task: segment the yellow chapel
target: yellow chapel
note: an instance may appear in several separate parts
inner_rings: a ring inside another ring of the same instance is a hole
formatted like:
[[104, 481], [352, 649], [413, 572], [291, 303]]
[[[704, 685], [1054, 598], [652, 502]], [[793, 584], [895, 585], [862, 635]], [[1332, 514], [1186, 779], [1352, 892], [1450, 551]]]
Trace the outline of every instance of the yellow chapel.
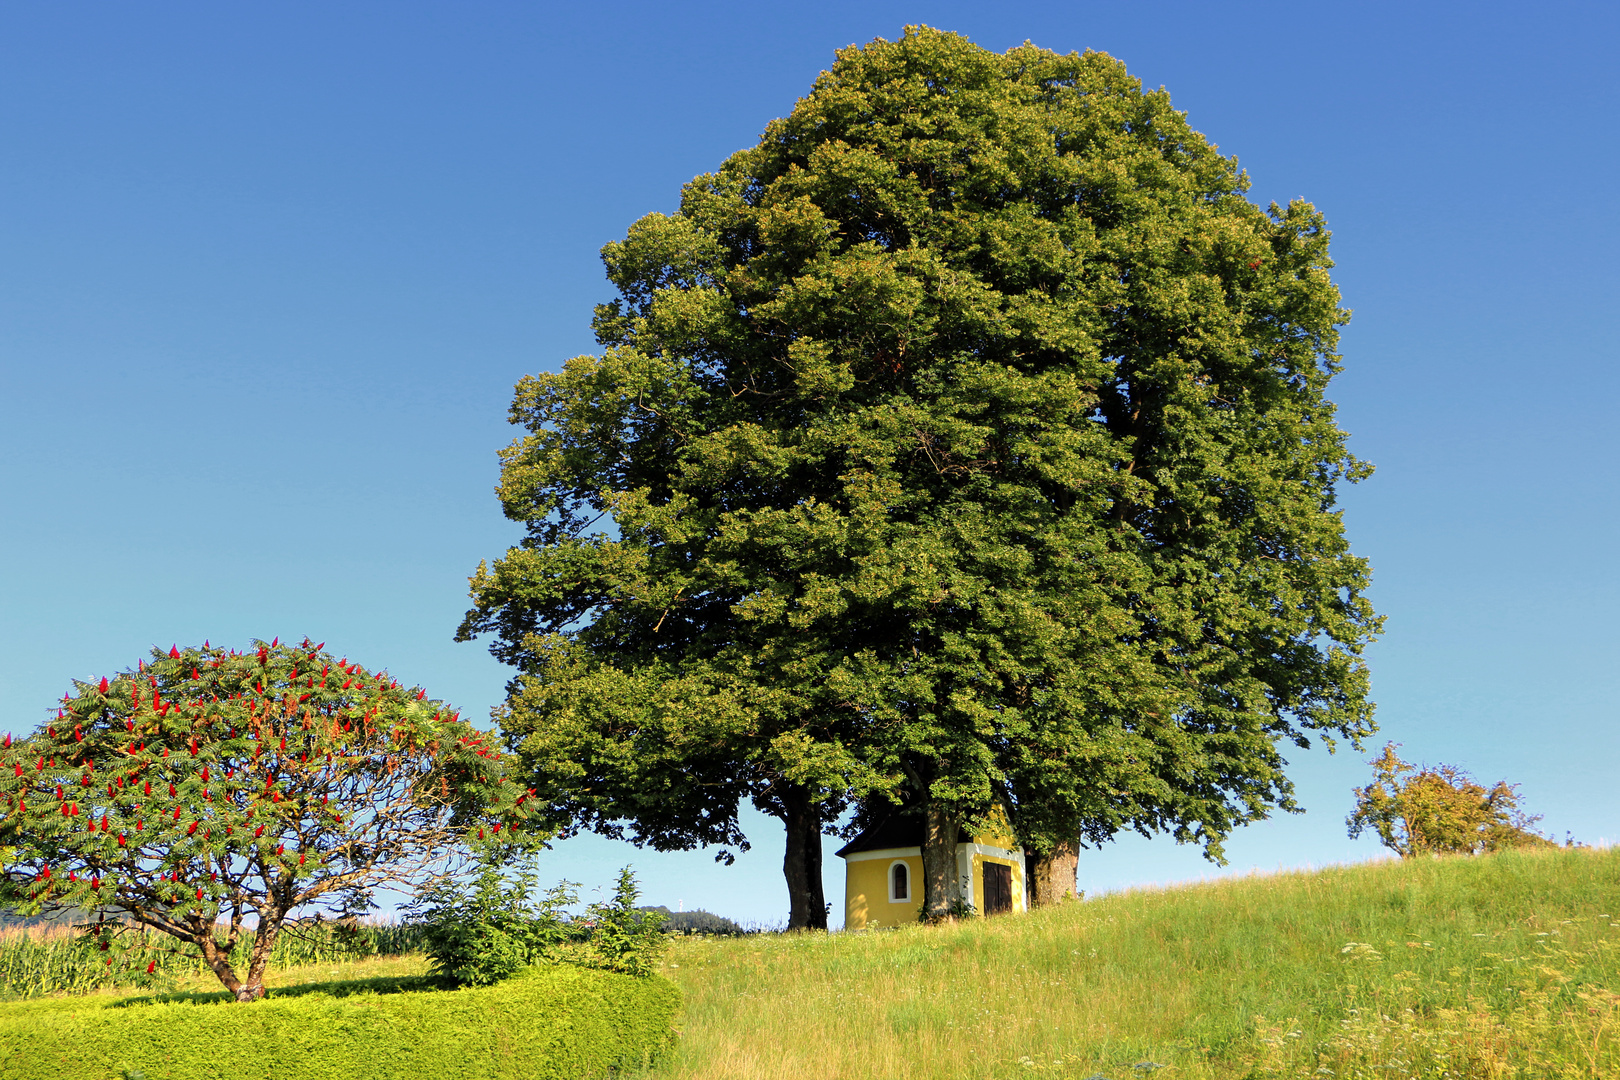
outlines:
[[[846, 861], [846, 901], [845, 930], [872, 929], [914, 924], [918, 919], [922, 903], [922, 862], [923, 820], [920, 813], [900, 811], [871, 826], [835, 853]], [[978, 914], [989, 915], [1026, 910], [1025, 857], [1001, 813], [992, 824], [975, 835], [959, 832], [957, 848], [957, 887], [961, 900]]]

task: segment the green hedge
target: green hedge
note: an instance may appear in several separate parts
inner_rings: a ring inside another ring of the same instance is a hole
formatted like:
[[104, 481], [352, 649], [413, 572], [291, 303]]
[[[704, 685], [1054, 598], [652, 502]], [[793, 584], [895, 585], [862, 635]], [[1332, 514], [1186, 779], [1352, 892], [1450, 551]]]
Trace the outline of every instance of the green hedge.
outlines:
[[[578, 1080], [637, 1069], [653, 1061], [671, 1042], [680, 993], [669, 981], [566, 967], [536, 968], [488, 988], [429, 990], [423, 980], [377, 980], [370, 984], [327, 984], [274, 992], [269, 999], [246, 1006], [219, 1000], [219, 996], [51, 999], [0, 1006], [0, 1080], [122, 1080], [141, 1072], [147, 1080], [484, 1080]], [[407, 992], [377, 993], [392, 986]]]

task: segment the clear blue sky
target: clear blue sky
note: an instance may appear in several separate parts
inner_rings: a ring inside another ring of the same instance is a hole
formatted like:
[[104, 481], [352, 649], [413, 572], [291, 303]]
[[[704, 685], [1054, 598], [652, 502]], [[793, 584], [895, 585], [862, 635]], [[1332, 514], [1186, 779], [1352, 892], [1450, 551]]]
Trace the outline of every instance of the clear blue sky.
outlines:
[[[72, 679], [125, 668], [153, 644], [310, 636], [485, 716], [509, 674], [477, 644], [453, 644], [469, 572], [516, 537], [492, 495], [512, 383], [590, 349], [589, 308], [609, 296], [596, 251], [790, 109], [839, 47], [926, 22], [1000, 51], [1020, 42], [1113, 53], [1250, 171], [1258, 201], [1310, 198], [1332, 223], [1338, 280], [1355, 317], [1342, 342], [1347, 369], [1331, 390], [1356, 452], [1379, 472], [1344, 498], [1353, 546], [1371, 559], [1388, 633], [1371, 653], [1382, 732], [1415, 757], [1517, 782], [1547, 829], [1588, 841], [1620, 838], [1616, 403], [1618, 9], [1611, 4], [865, 3], [13, 3], [0, 9], [0, 729], [31, 729]], [[634, 862], [650, 899], [768, 923], [786, 918], [778, 829], [758, 818], [755, 851], [728, 870], [701, 853], [661, 856], [593, 838], [559, 845], [545, 869], [595, 887]], [[1367, 770], [1359, 754], [1291, 753], [1307, 813], [1248, 828], [1229, 845], [1233, 871], [1373, 858], [1373, 841], [1348, 842], [1342, 821]], [[1211, 874], [1195, 850], [1134, 839], [1082, 857], [1081, 884], [1090, 891]], [[838, 910], [842, 865], [829, 859], [828, 892]]]

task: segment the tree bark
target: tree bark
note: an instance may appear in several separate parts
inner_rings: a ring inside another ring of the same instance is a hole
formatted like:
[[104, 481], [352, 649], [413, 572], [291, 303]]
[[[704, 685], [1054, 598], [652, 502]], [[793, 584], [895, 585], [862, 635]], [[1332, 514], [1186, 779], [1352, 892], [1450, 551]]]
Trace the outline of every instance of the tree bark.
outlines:
[[953, 916], [961, 896], [957, 880], [957, 849], [960, 821], [942, 804], [930, 798], [925, 806], [925, 827], [922, 851], [923, 871], [923, 918], [929, 922], [941, 922]]
[[229, 948], [221, 948], [211, 932], [204, 930], [195, 939], [201, 951], [204, 962], [216, 975], [228, 991], [239, 1000], [243, 1000], [241, 996], [243, 985], [229, 963]]
[[1078, 841], [1066, 841], [1043, 853], [1030, 855], [1027, 865], [1030, 907], [1035, 908], [1055, 905], [1076, 898], [1078, 855]]
[[268, 918], [262, 911], [247, 972], [247, 980], [235, 991], [238, 1002], [250, 1002], [264, 997], [263, 979], [280, 927], [281, 913], [277, 912]]
[[782, 797], [787, 838], [783, 867], [790, 897], [789, 930], [827, 930], [827, 911], [822, 880], [821, 824], [820, 814], [807, 788], [795, 785], [789, 787]]

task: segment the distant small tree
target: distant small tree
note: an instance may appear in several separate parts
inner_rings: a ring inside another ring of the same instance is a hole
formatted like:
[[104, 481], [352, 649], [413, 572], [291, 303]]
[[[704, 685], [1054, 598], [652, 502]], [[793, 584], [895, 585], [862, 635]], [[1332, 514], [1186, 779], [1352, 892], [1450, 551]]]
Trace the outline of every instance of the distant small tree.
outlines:
[[1517, 786], [1501, 781], [1487, 789], [1459, 767], [1444, 764], [1422, 769], [1401, 760], [1396, 753], [1397, 743], [1388, 743], [1379, 757], [1372, 760], [1375, 782], [1355, 790], [1356, 810], [1346, 819], [1352, 839], [1368, 829], [1375, 831], [1384, 845], [1405, 858], [1434, 854], [1481, 854], [1516, 848], [1550, 846], [1554, 843], [1532, 829], [1540, 816], [1526, 816], [1519, 808]]
[[684, 935], [741, 936], [752, 933], [732, 919], [712, 913], [700, 908], [673, 912], [664, 905], [641, 907], [637, 910], [656, 914], [664, 919], [663, 929], [666, 933]]
[[[245, 654], [214, 647], [157, 650], [133, 670], [79, 683], [62, 700], [55, 719], [24, 739], [4, 738], [0, 758], [0, 904], [25, 915], [79, 909], [101, 916], [92, 933], [106, 950], [123, 929], [145, 926], [192, 948], [240, 1002], [262, 997], [264, 972], [280, 929], [293, 912], [312, 909], [352, 915], [370, 908], [372, 891], [383, 884], [420, 886], [458, 865], [470, 842], [522, 821], [527, 794], [505, 778], [502, 756], [453, 710], [394, 680], [306, 642], [296, 647], [259, 642]], [[251, 918], [256, 931], [244, 978], [229, 961]]]

